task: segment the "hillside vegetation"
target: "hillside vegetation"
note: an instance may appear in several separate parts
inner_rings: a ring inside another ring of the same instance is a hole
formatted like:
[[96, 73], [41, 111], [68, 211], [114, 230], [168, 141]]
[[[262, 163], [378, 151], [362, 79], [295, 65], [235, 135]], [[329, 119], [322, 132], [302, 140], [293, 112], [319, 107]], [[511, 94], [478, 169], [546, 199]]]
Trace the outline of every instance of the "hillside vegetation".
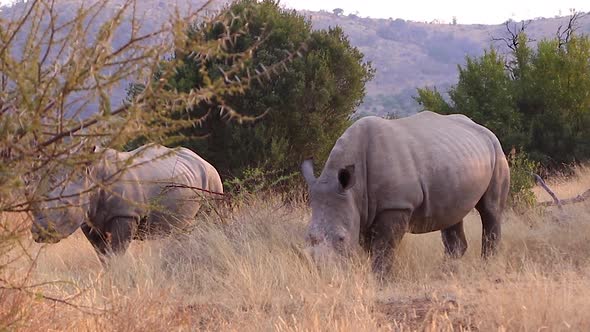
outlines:
[[[313, 268], [305, 255], [303, 237], [310, 211], [304, 202], [286, 205], [276, 198], [251, 197], [241, 202], [242, 206], [221, 220], [216, 216], [200, 216], [196, 230], [191, 235], [179, 240], [167, 239], [133, 243], [128, 253], [116, 259], [108, 269], [102, 269], [91, 247], [80, 232], [54, 245], [38, 245], [27, 238], [22, 241], [22, 248], [16, 249], [0, 263], [8, 264], [0, 277], [27, 291], [0, 290], [0, 325], [23, 331], [57, 330], [118, 331], [194, 330], [361, 331], [389, 330], [406, 331], [572, 330], [583, 330], [590, 326], [589, 317], [585, 314], [590, 308], [589, 258], [590, 208], [589, 202], [565, 206], [563, 212], [556, 209], [535, 209], [521, 213], [509, 212], [503, 226], [503, 241], [499, 255], [487, 264], [480, 259], [481, 222], [475, 212], [465, 218], [469, 249], [462, 259], [450, 261], [445, 258], [439, 232], [406, 236], [396, 256], [395, 272], [385, 284], [378, 284], [373, 279], [367, 259], [361, 256], [346, 267]], [[573, 179], [554, 178], [550, 183], [561, 198], [570, 197], [590, 187], [590, 169], [580, 168]], [[20, 215], [4, 215], [12, 225], [19, 225]], [[536, 198], [543, 201], [550, 198], [539, 190]], [[25, 229], [28, 223], [24, 219], [20, 225]], [[51, 299], [65, 299], [68, 304]]]
[[[408, 21], [394, 18], [388, 19], [362, 18], [354, 15], [340, 16], [326, 12], [306, 12], [312, 19], [315, 28], [339, 25], [350, 38], [352, 44], [358, 47], [377, 70], [374, 80], [367, 84], [367, 97], [361, 111], [381, 115], [392, 113], [398, 116], [408, 115], [419, 110], [418, 106], [411, 97], [417, 95], [416, 88], [436, 86], [441, 92], [457, 82], [458, 75], [457, 64], [465, 64], [465, 56], [477, 57], [483, 54], [483, 50], [493, 45], [501, 50], [506, 51], [503, 41], [495, 42], [494, 38], [506, 37], [506, 25], [460, 24], [443, 24]], [[554, 37], [560, 25], [567, 25], [568, 17], [540, 18], [530, 21], [526, 32], [533, 41]], [[587, 16], [578, 21], [578, 32], [585, 33], [590, 32], [590, 17]], [[520, 26], [523, 22], [510, 22], [509, 26], [513, 29]]]
[[[390, 113], [400, 116], [416, 113], [420, 106], [411, 98], [417, 95], [416, 88], [436, 85], [441, 92], [456, 83], [458, 75], [457, 64], [464, 64], [466, 55], [479, 57], [485, 48], [494, 45], [503, 49], [503, 43], [494, 42], [493, 38], [505, 37], [506, 25], [458, 24], [444, 24], [409, 21], [396, 18], [386, 19], [365, 18], [354, 15], [337, 15], [327, 12], [300, 11], [310, 19], [315, 29], [324, 29], [328, 27], [340, 26], [349, 38], [352, 45], [357, 47], [365, 54], [365, 59], [372, 62], [377, 71], [374, 79], [367, 84], [367, 96], [359, 111], [362, 115], [367, 113], [383, 115]], [[142, 18], [144, 29], [159, 27], [168, 16], [173, 7], [165, 1], [155, 0], [146, 0], [137, 3], [137, 11]], [[532, 21], [526, 31], [531, 39], [536, 40], [553, 37], [559, 26], [567, 24], [568, 17], [539, 18]], [[62, 13], [74, 13], [82, 1], [78, 0], [57, 1]], [[197, 8], [205, 2], [204, 0], [178, 1], [179, 8]], [[579, 20], [579, 32], [590, 33], [590, 15]], [[113, 92], [113, 100], [121, 101], [125, 98], [125, 84], [121, 84], [117, 90]], [[208, 8], [212, 12], [227, 2], [217, 0]], [[12, 13], [12, 9], [5, 7], [0, 15], [6, 17]], [[110, 1], [109, 6], [114, 9], [122, 0]], [[126, 35], [122, 33], [114, 39], [121, 38]], [[520, 21], [511, 23], [519, 25]]]
[[513, 149], [523, 150], [535, 161], [548, 170], [563, 169], [565, 165], [582, 162], [590, 159], [590, 137], [586, 129], [590, 124], [590, 39], [588, 35], [577, 31], [580, 14], [575, 13], [555, 37], [538, 41], [533, 47], [526, 27], [510, 31], [509, 37], [502, 39], [510, 51], [503, 54], [493, 49], [487, 49], [482, 57], [468, 57], [466, 64], [459, 66], [459, 82], [444, 93], [450, 98], [445, 98], [436, 87], [432, 88], [418, 89], [419, 97], [415, 99], [424, 109], [444, 114], [463, 114], [492, 131], [499, 139], [506, 153]]

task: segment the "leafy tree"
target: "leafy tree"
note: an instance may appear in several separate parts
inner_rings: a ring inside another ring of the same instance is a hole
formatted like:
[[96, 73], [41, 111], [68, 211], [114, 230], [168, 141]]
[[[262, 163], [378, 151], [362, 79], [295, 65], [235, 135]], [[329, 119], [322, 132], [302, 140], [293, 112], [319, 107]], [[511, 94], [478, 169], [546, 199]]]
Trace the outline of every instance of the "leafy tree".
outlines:
[[[15, 298], [45, 300], [67, 304], [76, 299], [47, 298], [43, 294], [45, 286], [31, 283], [30, 274], [15, 274], [8, 268], [15, 257], [31, 257], [31, 265], [37, 262], [23, 238], [31, 227], [25, 218], [16, 217], [10, 212], [29, 212], [35, 206], [48, 201], [56, 202], [55, 209], [69, 208], [76, 204], [66, 199], [98, 189], [108, 190], [102, 179], [89, 177], [91, 184], [77, 192], [69, 192], [63, 197], [47, 197], [48, 192], [65, 188], [74, 178], [87, 175], [86, 168], [102, 156], [91, 148], [95, 144], [116, 148], [141, 134], [147, 142], [157, 141], [194, 124], [197, 119], [183, 116], [193, 105], [223, 104], [225, 98], [247, 91], [249, 80], [273, 74], [267, 71], [244, 76], [235, 69], [244, 67], [250, 55], [264, 40], [252, 44], [250, 48], [232, 54], [232, 62], [225, 71], [237, 73], [228, 81], [222, 76], [210, 77], [204, 67], [198, 74], [207, 78], [200, 85], [180, 91], [169, 89], [168, 80], [172, 77], [180, 59], [169, 59], [167, 66], [160, 66], [162, 57], [173, 52], [187, 54], [195, 50], [213, 57], [226, 56], [221, 45], [232, 42], [246, 29], [226, 33], [223, 37], [210, 42], [199, 39], [190, 39], [184, 34], [193, 20], [172, 15], [166, 25], [144, 27], [135, 0], [118, 1], [113, 5], [107, 0], [75, 4], [44, 0], [22, 2], [1, 10], [0, 21], [0, 259], [0, 289], [23, 293]], [[138, 90], [124, 103], [111, 99], [111, 93], [121, 83], [134, 79], [152, 80], [155, 74], [158, 79]], [[17, 304], [19, 310], [3, 311], [2, 322], [20, 327], [31, 313], [32, 306]], [[222, 29], [229, 27], [230, 21], [213, 16], [202, 23]], [[14, 306], [12, 295], [6, 299], [0, 295], [0, 307]], [[187, 13], [187, 17], [201, 16], [210, 0], [203, 7]], [[282, 63], [270, 58], [264, 63], [271, 69]], [[247, 115], [235, 111], [231, 117], [237, 121], [245, 119]], [[218, 115], [223, 109], [216, 108], [210, 115]], [[95, 110], [88, 111], [95, 104]]]
[[[225, 177], [241, 176], [248, 168], [274, 169], [279, 176], [298, 170], [302, 158], [312, 156], [321, 162], [326, 158], [334, 142], [350, 123], [350, 117], [365, 95], [365, 83], [373, 77], [374, 71], [369, 63], [363, 62], [363, 54], [351, 44], [340, 28], [312, 31], [311, 23], [295, 11], [283, 9], [274, 1], [241, 0], [233, 3], [221, 14], [231, 18], [236, 15], [245, 19], [232, 20], [231, 31], [243, 31], [247, 25], [248, 31], [228, 44], [228, 54], [244, 51], [257, 42], [260, 36], [264, 36], [265, 42], [254, 51], [243, 67], [243, 72], [255, 72], [285, 58], [285, 54], [296, 52], [297, 47], [304, 44], [306, 50], [303, 55], [285, 62], [280, 77], [271, 84], [263, 81], [252, 82], [248, 90], [238, 96], [225, 96], [223, 104], [217, 105], [223, 112], [209, 115], [209, 105], [193, 107], [184, 116], [200, 118], [206, 116], [201, 125], [177, 132], [179, 139], [177, 143], [192, 148], [206, 159], [211, 161]], [[177, 74], [171, 82], [171, 88], [182, 91], [200, 86], [215, 76], [228, 76], [225, 68], [232, 57], [211, 56], [204, 60], [177, 52], [173, 57], [183, 64], [176, 67]], [[227, 32], [218, 26], [198, 24], [188, 31], [188, 37], [209, 43]], [[254, 120], [243, 126], [235, 121], [225, 121], [232, 110], [237, 110]], [[209, 75], [201, 74], [206, 68]]]
[[345, 11], [341, 8], [335, 8], [334, 10], [333, 8], [333, 13], [338, 16], [342, 15], [344, 12]]
[[559, 30], [556, 38], [539, 41], [535, 50], [531, 48], [525, 32], [526, 24], [522, 24], [520, 30], [508, 28], [509, 37], [500, 39], [504, 41], [511, 51], [504, 57], [494, 49], [488, 50], [479, 58], [466, 57], [466, 65], [459, 66], [459, 82], [448, 91], [450, 101], [446, 101], [436, 89], [418, 89], [417, 101], [425, 109], [441, 113], [463, 113], [489, 128], [498, 135], [506, 152], [514, 147], [524, 149], [532, 159], [549, 168], [556, 168], [568, 163], [590, 160], [590, 135], [587, 129], [590, 125], [590, 39], [585, 35], [575, 33], [575, 21], [579, 16], [574, 14], [565, 30]]

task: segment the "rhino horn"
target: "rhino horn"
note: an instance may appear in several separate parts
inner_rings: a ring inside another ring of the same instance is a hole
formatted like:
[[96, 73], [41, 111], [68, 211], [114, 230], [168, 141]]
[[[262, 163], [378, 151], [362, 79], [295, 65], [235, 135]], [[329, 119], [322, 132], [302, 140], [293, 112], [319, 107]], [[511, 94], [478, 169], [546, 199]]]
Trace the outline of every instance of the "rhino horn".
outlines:
[[301, 166], [302, 173], [309, 187], [315, 183], [316, 179], [314, 175], [313, 164], [313, 163], [312, 159], [307, 159], [305, 160], [304, 160]]

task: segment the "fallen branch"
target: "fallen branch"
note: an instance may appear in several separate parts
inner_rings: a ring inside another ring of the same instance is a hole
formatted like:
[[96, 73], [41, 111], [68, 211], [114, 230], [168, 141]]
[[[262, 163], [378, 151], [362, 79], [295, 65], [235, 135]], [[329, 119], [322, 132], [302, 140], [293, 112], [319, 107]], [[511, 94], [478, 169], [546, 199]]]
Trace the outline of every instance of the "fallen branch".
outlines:
[[27, 289], [29, 287], [5, 286], [0, 286], [0, 290], [6, 291], [10, 291], [21, 292], [34, 297], [35, 299], [42, 300], [65, 305], [73, 308], [85, 314], [92, 315], [96, 316], [107, 312], [107, 309], [101, 308], [97, 308], [90, 306], [76, 304], [65, 299], [62, 299], [45, 295], [41, 292], [37, 292], [31, 291]]
[[560, 204], [557, 204], [553, 201], [547, 201], [539, 203], [539, 205], [544, 206], [550, 206], [557, 205], [560, 209], [563, 205], [577, 203], [584, 201], [589, 198], [590, 198], [590, 189], [575, 197], [562, 200], [558, 200]]
[[562, 206], [568, 204], [578, 203], [590, 198], [590, 189], [579, 195], [575, 197], [562, 200], [560, 200], [557, 196], [547, 185], [539, 175], [532, 173], [536, 181], [536, 183], [540, 185], [553, 199], [553, 201], [546, 201], [538, 203], [541, 206], [558, 206], [559, 209], [562, 209]]
[[544, 206], [551, 205], [557, 205], [561, 210], [562, 206], [562, 203], [553, 191], [548, 187], [544, 181], [539, 175], [533, 173], [531, 174], [535, 177], [536, 183], [540, 185], [544, 190], [548, 192], [548, 193], [553, 199], [553, 203], [552, 201], [540, 203], [540, 204]]

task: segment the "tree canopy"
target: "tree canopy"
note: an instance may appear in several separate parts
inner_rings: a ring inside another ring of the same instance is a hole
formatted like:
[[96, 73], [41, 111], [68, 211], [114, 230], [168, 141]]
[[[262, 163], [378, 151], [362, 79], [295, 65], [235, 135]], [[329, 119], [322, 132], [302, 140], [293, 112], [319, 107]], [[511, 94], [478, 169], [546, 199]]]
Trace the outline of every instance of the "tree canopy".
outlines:
[[[228, 56], [213, 55], [205, 58], [196, 58], [192, 55], [200, 50], [187, 53], [176, 52], [173, 58], [182, 65], [176, 66], [176, 74], [170, 82], [170, 88], [180, 91], [186, 91], [202, 85], [216, 77], [232, 78], [226, 69], [233, 61], [231, 54], [242, 53], [260, 40], [265, 39], [244, 63], [240, 72], [253, 73], [263, 70], [285, 58], [286, 54], [295, 53], [302, 47], [306, 50], [282, 64], [280, 76], [271, 82], [264, 80], [252, 81], [244, 94], [225, 96], [223, 104], [217, 104], [222, 112], [210, 114], [211, 104], [195, 106], [179, 116], [202, 118], [201, 125], [179, 131], [175, 137], [175, 143], [191, 148], [213, 164], [226, 177], [240, 176], [249, 168], [271, 169], [283, 175], [296, 170], [303, 158], [312, 156], [320, 162], [326, 158], [334, 142], [350, 124], [350, 117], [365, 96], [365, 83], [373, 77], [374, 71], [369, 62], [363, 62], [363, 54], [351, 44], [339, 27], [313, 31], [310, 22], [295, 11], [281, 8], [276, 1], [241, 0], [232, 3], [219, 14], [231, 19], [230, 31], [242, 34], [226, 45]], [[191, 40], [201, 40], [205, 43], [214, 41], [227, 32], [222, 25], [196, 24], [186, 32]], [[243, 125], [227, 116], [234, 110], [251, 118]]]
[[503, 38], [510, 51], [506, 54], [500, 54], [495, 48], [490, 48], [480, 57], [467, 57], [465, 65], [459, 67], [459, 82], [448, 91], [449, 102], [437, 90], [428, 88], [418, 89], [417, 101], [425, 109], [441, 113], [463, 113], [492, 130], [500, 138], [506, 153], [513, 148], [526, 150], [531, 158], [542, 163], [546, 167], [554, 169], [568, 164], [586, 161], [590, 159], [590, 113], [590, 40], [588, 36], [576, 33], [575, 22], [579, 15], [574, 13], [565, 29], [560, 28], [555, 37], [539, 41], [534, 49], [527, 37], [525, 23], [518, 29], [508, 29], [508, 38]]

